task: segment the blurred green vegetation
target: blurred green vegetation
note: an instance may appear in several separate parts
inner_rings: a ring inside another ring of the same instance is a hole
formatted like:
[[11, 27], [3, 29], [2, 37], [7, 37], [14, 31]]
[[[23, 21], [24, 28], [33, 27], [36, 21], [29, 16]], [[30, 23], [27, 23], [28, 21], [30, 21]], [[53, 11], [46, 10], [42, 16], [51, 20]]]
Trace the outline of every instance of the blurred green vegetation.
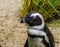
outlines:
[[27, 16], [25, 15], [31, 11], [36, 11], [42, 14], [45, 20], [49, 18], [54, 19], [55, 19], [54, 16], [59, 17], [60, 17], [60, 0], [24, 0], [23, 4], [24, 2], [23, 7], [23, 9], [19, 11], [21, 11], [21, 17]]

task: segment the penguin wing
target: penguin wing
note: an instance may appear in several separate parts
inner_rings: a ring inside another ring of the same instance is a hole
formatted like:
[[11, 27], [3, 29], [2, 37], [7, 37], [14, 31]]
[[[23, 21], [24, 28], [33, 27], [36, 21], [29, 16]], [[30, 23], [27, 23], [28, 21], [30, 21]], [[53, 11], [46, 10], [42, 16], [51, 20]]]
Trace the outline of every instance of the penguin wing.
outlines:
[[55, 47], [55, 44], [54, 39], [52, 34], [49, 30], [47, 26], [45, 24], [44, 31], [49, 39], [49, 42], [51, 47]]
[[24, 47], [28, 47], [28, 38], [25, 43]]

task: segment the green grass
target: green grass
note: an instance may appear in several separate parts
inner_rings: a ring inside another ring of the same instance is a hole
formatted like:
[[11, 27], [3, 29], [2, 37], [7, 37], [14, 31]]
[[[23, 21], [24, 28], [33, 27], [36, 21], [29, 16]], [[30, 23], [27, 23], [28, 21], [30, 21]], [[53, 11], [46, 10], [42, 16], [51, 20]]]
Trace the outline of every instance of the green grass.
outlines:
[[21, 11], [22, 16], [21, 14], [22, 17], [27, 16], [25, 15], [31, 11], [36, 11], [42, 14], [45, 20], [48, 18], [50, 18], [54, 19], [53, 15], [54, 16], [58, 16], [56, 17], [60, 16], [60, 0], [24, 0], [23, 9]]

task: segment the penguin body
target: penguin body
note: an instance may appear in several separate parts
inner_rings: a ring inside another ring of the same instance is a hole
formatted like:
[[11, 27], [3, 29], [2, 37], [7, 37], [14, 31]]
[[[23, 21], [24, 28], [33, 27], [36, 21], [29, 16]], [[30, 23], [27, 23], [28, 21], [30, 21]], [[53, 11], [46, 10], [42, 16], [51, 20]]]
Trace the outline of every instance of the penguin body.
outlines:
[[27, 34], [28, 32], [28, 37], [24, 47], [55, 47], [54, 39], [52, 34], [49, 30], [47, 26], [45, 25], [44, 20], [41, 14], [37, 12], [32, 12], [30, 13], [26, 16], [26, 17], [21, 20], [21, 23], [26, 23], [30, 26], [28, 26]]

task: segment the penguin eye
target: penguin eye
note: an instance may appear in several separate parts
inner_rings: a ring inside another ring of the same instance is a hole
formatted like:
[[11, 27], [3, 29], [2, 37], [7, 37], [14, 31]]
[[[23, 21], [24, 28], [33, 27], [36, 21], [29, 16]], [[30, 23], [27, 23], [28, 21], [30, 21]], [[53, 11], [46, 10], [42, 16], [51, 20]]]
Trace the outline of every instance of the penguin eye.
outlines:
[[29, 20], [33, 20], [33, 16], [29, 18], [31, 19]]

